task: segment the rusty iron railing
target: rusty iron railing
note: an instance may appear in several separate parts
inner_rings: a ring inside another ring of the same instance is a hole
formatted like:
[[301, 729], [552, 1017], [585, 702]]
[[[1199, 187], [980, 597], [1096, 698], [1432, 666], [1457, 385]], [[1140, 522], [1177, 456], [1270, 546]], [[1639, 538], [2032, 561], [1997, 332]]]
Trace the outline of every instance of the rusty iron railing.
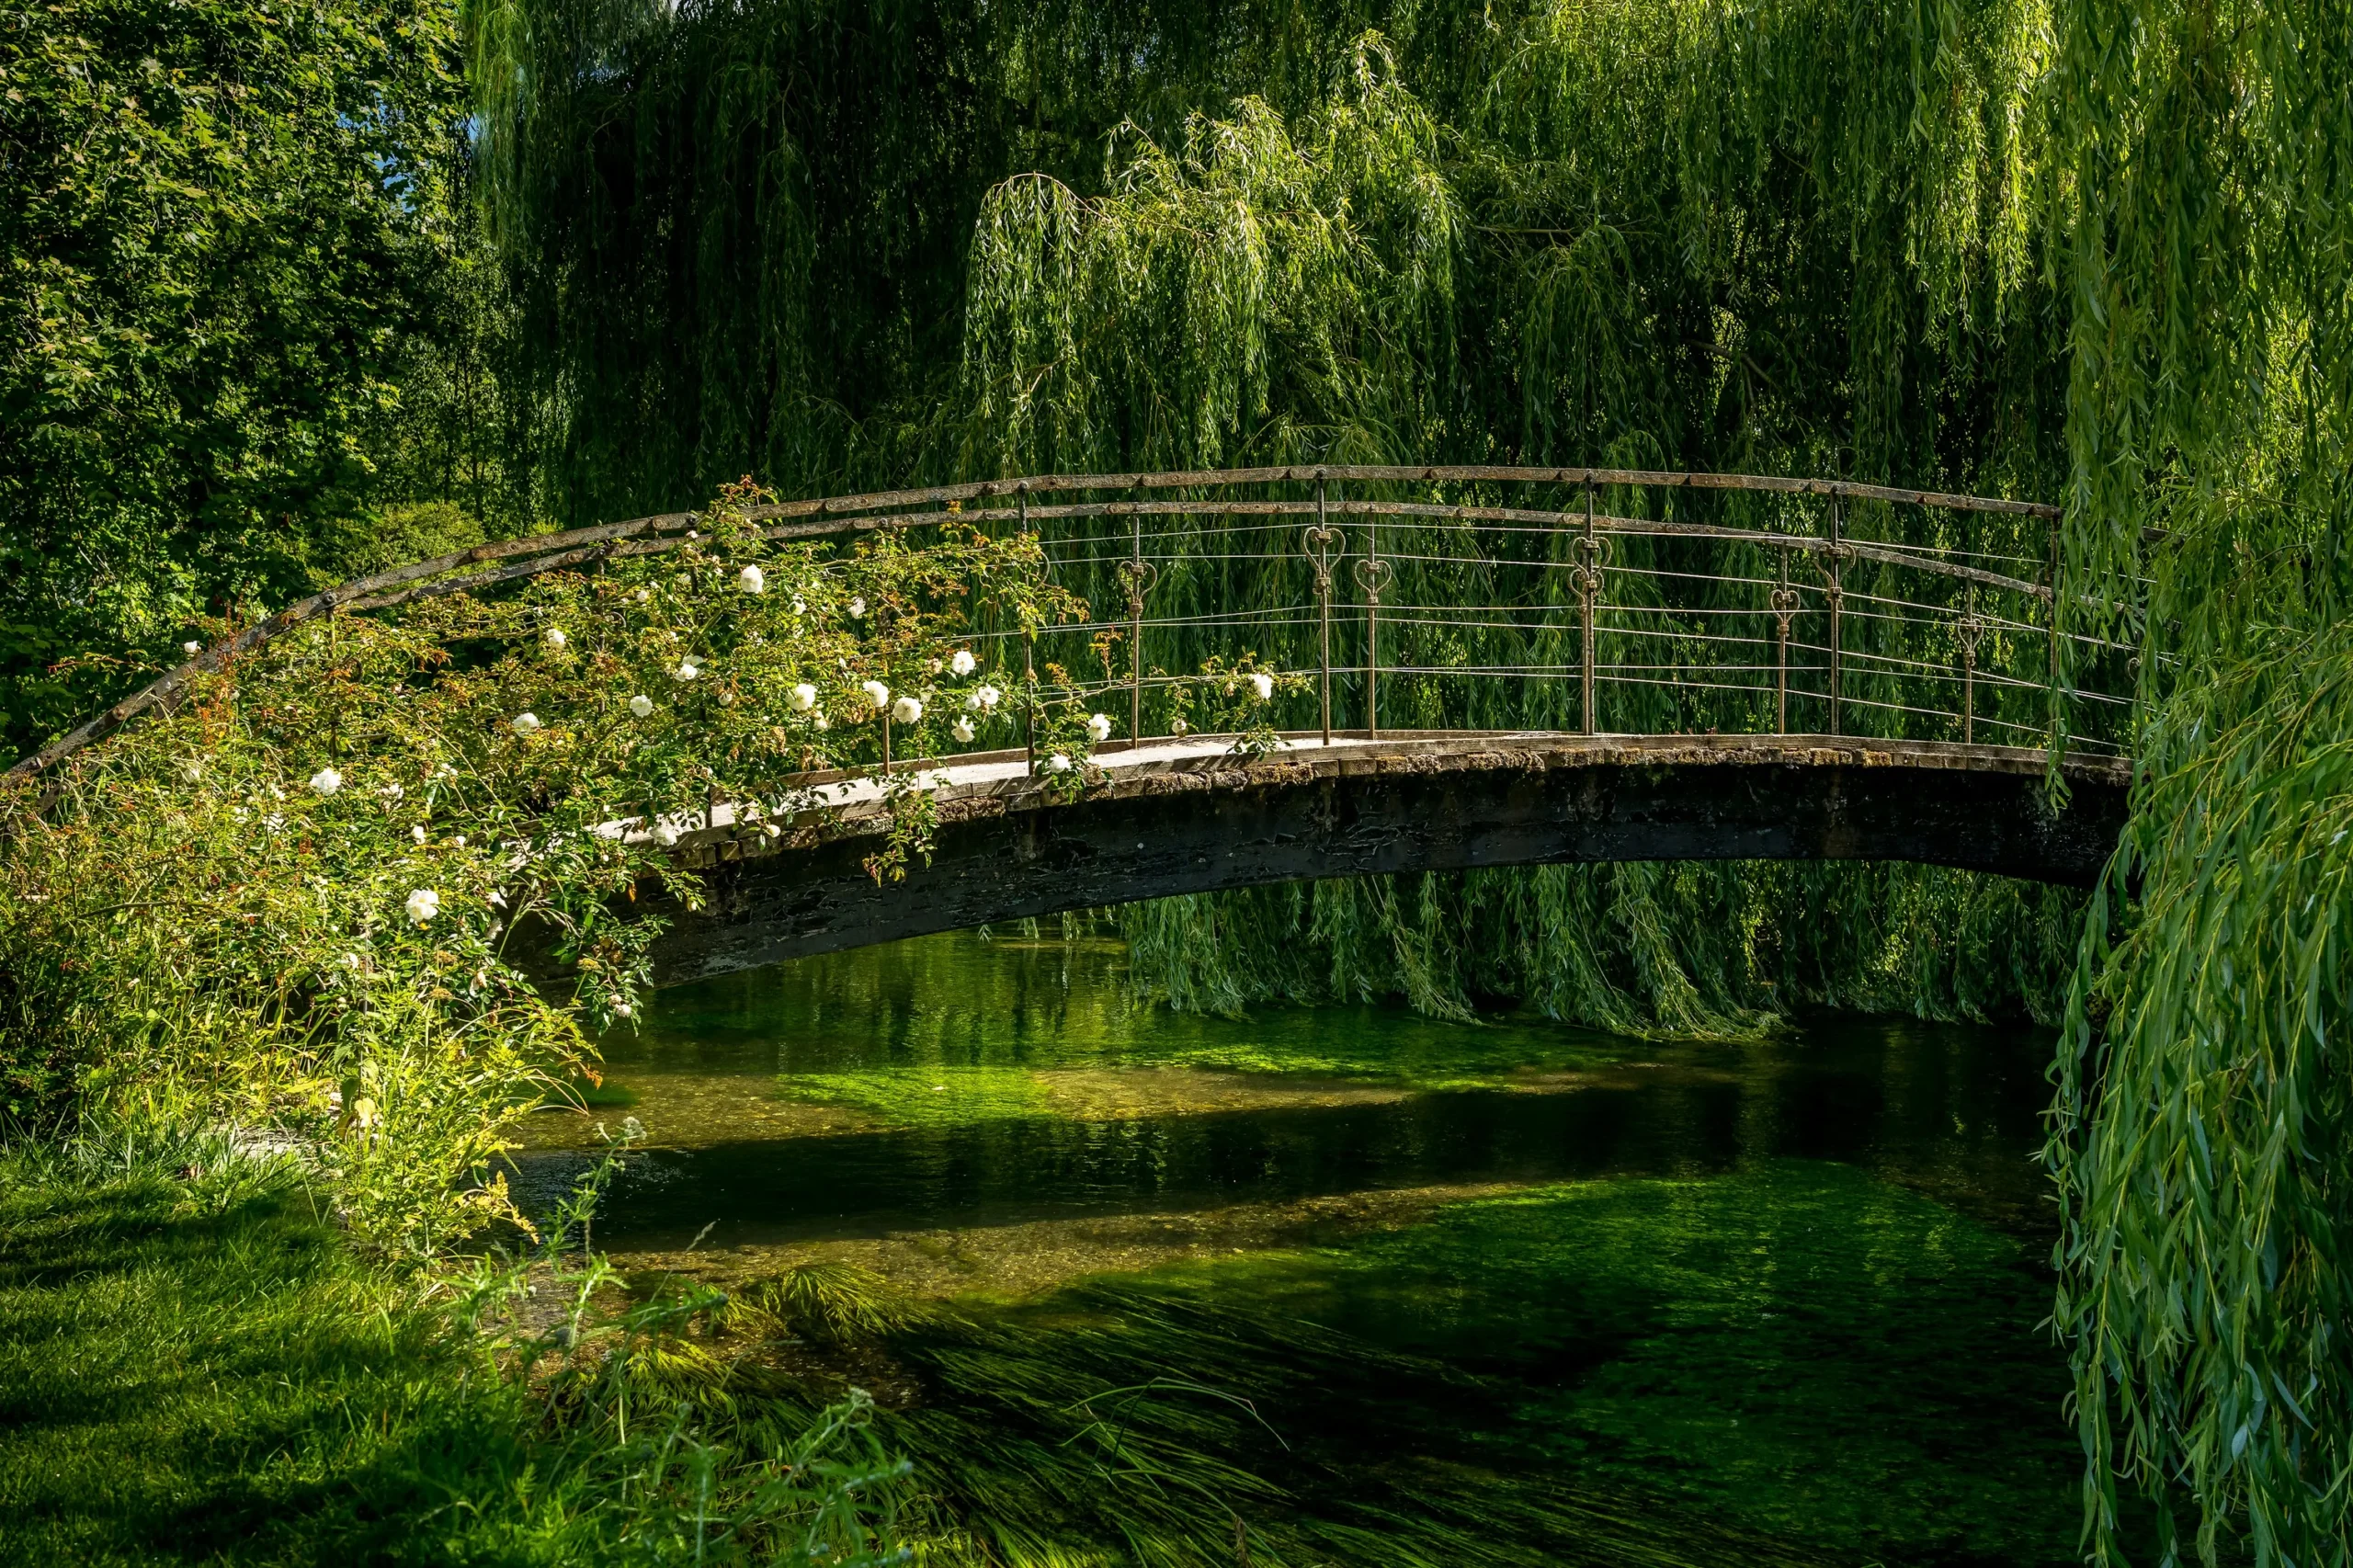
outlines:
[[[2018, 744], [2120, 755], [2130, 734], [2130, 648], [2065, 630], [2058, 509], [2038, 503], [1824, 480], [1605, 469], [1330, 465], [1216, 471], [1035, 476], [765, 505], [747, 514], [771, 540], [959, 524], [1038, 533], [1062, 582], [1095, 608], [1084, 622], [1035, 631], [982, 626], [974, 640], [1010, 677], [1017, 663], [1026, 704], [1124, 696], [1126, 744], [1137, 744], [1208, 657], [1238, 655], [1310, 677], [1315, 711], [1289, 729], [1377, 737], [1382, 729], [1539, 729], [1592, 733], [1811, 733]], [[334, 613], [365, 613], [560, 570], [676, 550], [699, 518], [681, 512], [477, 547], [353, 581], [249, 626], [11, 769], [36, 771], [140, 715], [175, 703], [189, 681], [301, 623]], [[1042, 680], [1040, 666], [1067, 671], [1092, 656], [1100, 674]]]

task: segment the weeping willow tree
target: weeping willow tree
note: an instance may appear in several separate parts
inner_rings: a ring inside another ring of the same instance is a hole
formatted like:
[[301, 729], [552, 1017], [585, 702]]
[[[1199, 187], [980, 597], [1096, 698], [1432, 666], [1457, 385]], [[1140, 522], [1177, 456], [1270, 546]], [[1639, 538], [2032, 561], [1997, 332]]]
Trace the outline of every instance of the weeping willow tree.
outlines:
[[[2066, 628], [2131, 645], [2139, 815], [2086, 923], [2082, 901], [1945, 872], [1870, 867], [1616, 867], [1399, 879], [1177, 901], [1128, 912], [1140, 967], [1182, 1004], [1232, 1008], [1267, 995], [1400, 994], [1439, 1013], [1502, 994], [1617, 1028], [1742, 1028], [1807, 1004], [2064, 1017], [2052, 1162], [2064, 1208], [2059, 1324], [2075, 1348], [2091, 1550], [2114, 1561], [2120, 1485], [2185, 1512], [2162, 1548], [2294, 1563], [2346, 1562], [2349, 1405], [2337, 1240], [2347, 1233], [2345, 761], [2353, 735], [2342, 545], [2353, 370], [2353, 6], [2336, 0], [1945, 0], [1900, 7], [1790, 0], [1513, 0], [1480, 8], [1344, 0], [938, 6], [920, 0], [493, 0], [472, 17], [482, 176], [516, 307], [515, 386], [535, 423], [541, 509], [569, 523], [662, 508], [747, 469], [790, 491], [1027, 471], [1400, 459], [1817, 472], [2066, 502], [2059, 612]], [[1155, 610], [1298, 597], [1274, 566], [1233, 568], [1207, 520], [1164, 576]], [[1560, 715], [1437, 678], [1397, 687], [1416, 722], [1560, 722]], [[1613, 689], [1619, 728], [1751, 724], [1722, 700]], [[2053, 543], [2023, 528], [1938, 542], [2040, 562]], [[1643, 556], [1631, 540], [1620, 565], [1741, 570], [1736, 555]], [[1996, 715], [2036, 734], [2086, 722], [2064, 702]], [[1949, 653], [1881, 627], [1874, 651], [1930, 665]], [[1433, 569], [1400, 591], [1458, 597], [1495, 587]], [[1430, 668], [1483, 655], [1461, 640], [1414, 650]], [[1722, 609], [1692, 587], [1668, 611]]]
[[[2056, 75], [2057, 211], [2069, 237], [2071, 551], [2105, 597], [2083, 609], [2139, 629], [2146, 699], [2135, 815], [2091, 924], [2063, 1040], [2052, 1160], [2066, 1213], [2058, 1323], [2075, 1341], [2091, 1539], [2102, 1562], [2116, 1560], [2117, 1482], [2125, 1478], [2165, 1501], [2165, 1550], [2180, 1551], [2174, 1505], [2184, 1508], [2197, 1554], [2210, 1561], [2236, 1536], [2264, 1562], [2345, 1562], [2353, 1453], [2353, 1359], [2347, 1357], [2344, 1239], [2353, 1232], [2347, 1101], [2347, 766], [2353, 646], [2344, 618], [2347, 415], [2353, 413], [2353, 8], [2325, 0], [2237, 7], [2086, 0], [2063, 14]], [[2145, 583], [2125, 568], [2150, 524], [2170, 532]]]

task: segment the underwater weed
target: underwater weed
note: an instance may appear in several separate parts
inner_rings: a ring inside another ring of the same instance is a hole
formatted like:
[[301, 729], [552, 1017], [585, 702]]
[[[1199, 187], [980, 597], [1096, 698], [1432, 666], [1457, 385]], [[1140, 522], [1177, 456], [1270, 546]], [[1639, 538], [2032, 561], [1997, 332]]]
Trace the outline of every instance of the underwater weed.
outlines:
[[744, 1295], [789, 1330], [836, 1343], [870, 1337], [914, 1321], [912, 1305], [896, 1299], [888, 1282], [870, 1271], [847, 1263], [822, 1261], [800, 1265], [748, 1287]]

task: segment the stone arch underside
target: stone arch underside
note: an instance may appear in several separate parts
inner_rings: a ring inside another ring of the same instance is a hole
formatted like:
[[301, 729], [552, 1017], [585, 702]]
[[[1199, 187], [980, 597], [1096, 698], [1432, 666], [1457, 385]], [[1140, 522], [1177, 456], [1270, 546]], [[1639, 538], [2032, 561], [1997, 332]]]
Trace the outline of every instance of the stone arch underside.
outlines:
[[2041, 751], [1819, 736], [1636, 737], [1458, 734], [1314, 741], [1258, 757], [1233, 756], [1216, 742], [1157, 743], [1099, 756], [1086, 793], [1064, 803], [1041, 788], [1018, 752], [967, 760], [927, 775], [938, 811], [930, 859], [880, 883], [866, 869], [887, 819], [873, 789], [803, 815], [775, 840], [722, 808], [678, 849], [703, 879], [705, 907], [688, 912], [649, 884], [632, 907], [671, 923], [653, 949], [655, 984], [670, 985], [829, 950], [1136, 900], [1294, 881], [1482, 867], [1677, 859], [1871, 859], [1919, 862], [2080, 887], [2095, 883], [2125, 822], [2129, 765], [2088, 756], [2063, 764], [2063, 799], [2054, 799]]

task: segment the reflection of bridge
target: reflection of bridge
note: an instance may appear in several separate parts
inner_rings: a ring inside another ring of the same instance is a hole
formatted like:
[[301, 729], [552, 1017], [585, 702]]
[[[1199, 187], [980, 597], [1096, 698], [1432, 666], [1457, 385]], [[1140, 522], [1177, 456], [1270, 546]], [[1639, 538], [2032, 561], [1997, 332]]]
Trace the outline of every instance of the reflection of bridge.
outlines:
[[720, 806], [712, 823], [681, 840], [680, 854], [705, 869], [710, 903], [699, 914], [654, 905], [674, 923], [654, 951], [657, 983], [670, 983], [875, 941], [1146, 898], [1303, 879], [1532, 864], [1654, 859], [1844, 858], [1915, 860], [2077, 886], [2095, 881], [2125, 819], [2125, 765], [2086, 756], [2067, 763], [2067, 803], [2051, 802], [2042, 752], [1947, 744], [1796, 735], [1671, 737], [1439, 733], [1364, 737], [1299, 735], [1282, 752], [1237, 757], [1219, 740], [1150, 742], [1099, 756], [1100, 780], [1075, 802], [1060, 803], [1032, 778], [1022, 752], [983, 754], [926, 770], [940, 818], [932, 861], [879, 886], [862, 867], [890, 816], [872, 780], [805, 778], [825, 799], [773, 842]]

